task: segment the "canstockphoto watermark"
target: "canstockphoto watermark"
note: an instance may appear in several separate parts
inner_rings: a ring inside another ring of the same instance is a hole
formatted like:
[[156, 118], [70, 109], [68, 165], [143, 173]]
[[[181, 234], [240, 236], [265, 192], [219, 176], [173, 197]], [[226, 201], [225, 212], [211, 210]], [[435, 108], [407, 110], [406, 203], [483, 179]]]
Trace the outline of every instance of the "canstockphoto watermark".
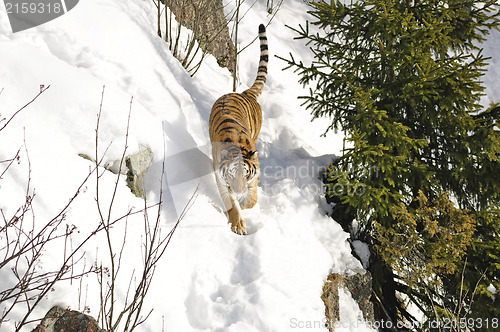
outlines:
[[375, 165], [367, 167], [347, 168], [339, 168], [332, 166], [328, 168], [328, 177], [338, 177], [339, 181], [327, 184], [329, 195], [338, 196], [346, 195], [353, 196], [351, 195], [361, 196], [365, 194], [366, 190], [366, 185], [362, 182], [356, 182], [351, 180], [343, 181], [340, 179], [357, 179], [359, 180], [379, 177], [379, 167]]
[[4, 0], [4, 3], [11, 27], [14, 33], [35, 27], [48, 22], [65, 14], [76, 6], [79, 0]]
[[[217, 144], [223, 145], [228, 143], [213, 143], [189, 148], [166, 154], [165, 163], [166, 186], [164, 191], [165, 197], [164, 201], [172, 218], [177, 217], [187, 203], [192, 193], [198, 188], [211, 191], [210, 196], [216, 198], [220, 198], [220, 201], [214, 203], [225, 209], [217, 189], [211, 157], [212, 145]], [[272, 164], [273, 160], [267, 161], [261, 158], [259, 187], [268, 195], [276, 195], [287, 191], [290, 187], [290, 182], [301, 190], [302, 198], [311, 199], [315, 196], [321, 196], [325, 194], [325, 185], [323, 181], [325, 173], [331, 174], [340, 170], [332, 169], [332, 165], [324, 165], [314, 159], [304, 159], [292, 160], [288, 163], [281, 161], [277, 164]], [[365, 192], [365, 186], [361, 184], [352, 185], [348, 181], [346, 184], [338, 183], [329, 185], [328, 192], [339, 195], [348, 193], [362, 196]], [[378, 176], [378, 168], [374, 167], [369, 169], [352, 170], [345, 176]], [[217, 150], [224, 150], [223, 146]], [[344, 169], [343, 174], [347, 174]]]
[[314, 160], [310, 159], [302, 161], [304, 162], [288, 165], [261, 165], [261, 175], [265, 176], [265, 177], [278, 179], [285, 178], [299, 179], [314, 178], [318, 178], [322, 176], [328, 169], [327, 165], [322, 165]]
[[[266, 193], [275, 194], [284, 191], [283, 184], [278, 180], [289, 179], [293, 180], [300, 189], [305, 189], [311, 193], [323, 195], [328, 191], [328, 195], [334, 195], [338, 196], [343, 195], [364, 195], [366, 191], [366, 187], [362, 182], [356, 183], [351, 181], [331, 183], [326, 184], [323, 182], [327, 177], [338, 176], [348, 178], [359, 178], [357, 179], [378, 177], [379, 173], [379, 168], [375, 166], [352, 169], [340, 169], [333, 165], [329, 165], [319, 164], [315, 159], [310, 159], [288, 165], [261, 165], [261, 180], [260, 185]], [[319, 181], [311, 181], [312, 178]]]

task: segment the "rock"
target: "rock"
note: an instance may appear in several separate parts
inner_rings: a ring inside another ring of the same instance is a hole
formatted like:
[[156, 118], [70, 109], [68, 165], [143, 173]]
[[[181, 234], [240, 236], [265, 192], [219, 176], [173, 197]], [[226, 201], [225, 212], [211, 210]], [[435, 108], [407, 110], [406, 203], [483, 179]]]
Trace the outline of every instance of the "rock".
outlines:
[[372, 277], [370, 272], [366, 271], [366, 274], [356, 274], [352, 276], [345, 276], [343, 285], [347, 288], [358, 305], [363, 314], [365, 321], [375, 322], [373, 305], [370, 300], [372, 293]]
[[[121, 160], [115, 160], [107, 162], [102, 165], [105, 169], [115, 174], [123, 174], [127, 176], [126, 181], [127, 185], [135, 196], [144, 198], [144, 176], [147, 172], [153, 160], [153, 154], [151, 148], [144, 148], [136, 153], [125, 157], [125, 165], [123, 165]], [[80, 153], [79, 156], [95, 163], [95, 159], [86, 154]]]
[[342, 282], [343, 276], [336, 274], [330, 274], [327, 279], [323, 287], [322, 299], [325, 304], [325, 315], [330, 326], [332, 326], [340, 319], [339, 310], [339, 295], [338, 291], [339, 285]]
[[59, 318], [64, 314], [65, 310], [57, 306], [53, 306], [49, 311], [42, 320], [41, 323], [31, 332], [53, 332], [54, 330], [54, 325], [58, 318]]
[[130, 189], [135, 196], [139, 197], [144, 198], [144, 176], [147, 172], [152, 162], [153, 158], [153, 154], [150, 148], [146, 148], [133, 155], [126, 157], [125, 160], [126, 166], [128, 170], [126, 174], [127, 174], [127, 184]]
[[202, 50], [213, 55], [220, 66], [228, 68], [232, 73], [234, 66], [234, 45], [230, 37], [226, 19], [224, 13], [223, 6], [223, 2], [219, 0], [167, 0], [167, 5], [172, 11], [178, 20], [185, 26], [195, 32], [196, 37]]
[[340, 319], [339, 314], [339, 287], [345, 287], [351, 294], [353, 299], [355, 300], [363, 314], [365, 321], [374, 322], [374, 316], [373, 305], [370, 301], [372, 290], [372, 281], [371, 274], [367, 271], [363, 274], [357, 274], [350, 276], [346, 276], [338, 274], [330, 274], [327, 279], [323, 287], [322, 299], [325, 304], [325, 314], [330, 331], [334, 331], [334, 324]]
[[105, 330], [101, 329], [95, 319], [89, 316], [73, 310], [65, 310], [57, 306], [52, 307], [41, 322], [32, 332], [106, 332]]

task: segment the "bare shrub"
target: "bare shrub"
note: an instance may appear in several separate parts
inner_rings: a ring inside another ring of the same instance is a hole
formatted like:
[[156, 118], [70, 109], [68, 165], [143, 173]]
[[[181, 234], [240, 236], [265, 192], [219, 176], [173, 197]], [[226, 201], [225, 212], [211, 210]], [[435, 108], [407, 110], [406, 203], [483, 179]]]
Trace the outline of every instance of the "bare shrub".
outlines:
[[[28, 172], [24, 202], [12, 213], [8, 214], [7, 206], [0, 206], [0, 275], [2, 279], [0, 290], [0, 329], [3, 323], [14, 321], [16, 331], [41, 318], [35, 317], [35, 309], [44, 301], [50, 301], [50, 294], [60, 281], [78, 281], [80, 307], [83, 287], [81, 277], [95, 273], [100, 289], [100, 306], [98, 320], [105, 329], [113, 331], [132, 331], [149, 317], [151, 310], [144, 314], [145, 300], [155, 273], [156, 265], [165, 252], [176, 229], [195, 199], [195, 193], [171, 230], [166, 234], [162, 234], [161, 221], [162, 193], [160, 188], [160, 199], [159, 203], [148, 205], [145, 198], [143, 207], [136, 210], [130, 208], [118, 217], [111, 217], [111, 213], [116, 204], [115, 198], [118, 191], [120, 172], [118, 172], [110, 203], [104, 204], [101, 194], [101, 178], [106, 170], [103, 163], [104, 155], [98, 157], [99, 129], [104, 93], [103, 89], [96, 128], [96, 156], [93, 165], [65, 206], [52, 218], [44, 223], [37, 219], [36, 226], [33, 205], [36, 196], [35, 191], [31, 186], [31, 165], [25, 141], [24, 153], [28, 166]], [[124, 250], [128, 244], [126, 231], [120, 248], [115, 248], [114, 244], [119, 243], [111, 230], [120, 223], [125, 223], [126, 230], [128, 217], [138, 214], [143, 214], [142, 257], [142, 269], [124, 278], [120, 272]], [[68, 211], [79, 195], [87, 190], [87, 183], [92, 176], [96, 176], [96, 202], [99, 218], [97, 227], [82, 237], [76, 245], [72, 236], [78, 228], [67, 220]], [[109, 255], [110, 267], [97, 262], [88, 267], [85, 261], [86, 253], [83, 249], [90, 239], [101, 233], [105, 235], [107, 251]], [[12, 158], [0, 161], [0, 181], [19, 162], [23, 153], [21, 147]], [[64, 248], [54, 268], [48, 268], [42, 259], [49, 246]], [[0, 118], [0, 132], [11, 122], [16, 115], [32, 103], [50, 87], [42, 87], [39, 93], [29, 102], [8, 118]], [[129, 286], [125, 298], [116, 295], [117, 283], [129, 279]], [[120, 167], [124, 167], [127, 148], [129, 123], [127, 130]], [[156, 207], [154, 221], [149, 218], [149, 210]], [[83, 311], [89, 311], [85, 301]], [[164, 169], [159, 187], [162, 188]], [[130, 124], [131, 100], [128, 120]], [[83, 265], [83, 269], [76, 269], [77, 265]]]
[[[118, 218], [112, 218], [112, 211], [115, 206], [115, 198], [117, 193], [121, 170], [125, 165], [132, 103], [131, 99], [125, 138], [125, 143], [115, 184], [109, 203], [103, 206], [102, 201], [100, 179], [105, 171], [96, 172], [96, 203], [100, 218], [99, 223], [105, 233], [108, 258], [111, 266], [105, 266], [96, 262], [99, 271], [97, 277], [100, 288], [100, 308], [98, 320], [103, 328], [109, 331], [132, 331], [143, 323], [150, 316], [152, 309], [144, 313], [145, 301], [156, 270], [156, 265], [165, 252], [177, 227], [193, 203], [196, 196], [196, 191], [172, 228], [167, 234], [162, 234], [161, 219], [163, 178], [165, 171], [163, 166], [160, 182], [159, 202], [149, 206], [144, 195], [144, 205], [142, 209], [135, 211], [131, 208]], [[141, 244], [142, 260], [138, 262], [128, 262], [128, 266], [142, 266], [138, 272], [134, 269], [131, 275], [124, 275], [121, 271], [124, 251], [127, 244], [128, 217], [135, 214], [143, 214], [143, 226], [144, 232], [141, 236]], [[97, 119], [95, 159], [96, 168], [105, 156], [98, 156], [99, 131], [102, 108], [103, 89], [100, 108]], [[117, 285], [129, 280], [125, 298], [117, 298]], [[112, 233], [112, 226], [119, 221], [125, 221], [124, 234]], [[155, 209], [153, 222], [150, 218], [151, 209]], [[122, 242], [118, 249], [114, 244]], [[121, 236], [120, 242], [116, 239]]]
[[[35, 227], [35, 213], [33, 209], [33, 203], [36, 198], [35, 190], [31, 186], [31, 165], [27, 146], [25, 141], [24, 148], [24, 155], [28, 164], [28, 177], [26, 185], [24, 202], [16, 209], [14, 213], [8, 214], [6, 206], [0, 206], [0, 212], [2, 223], [0, 227], [0, 274], [3, 280], [0, 290], [0, 327], [6, 322], [15, 319], [14, 313], [23, 312], [22, 317], [14, 323], [17, 331], [27, 324], [31, 322], [34, 311], [41, 302], [54, 288], [56, 283], [63, 280], [76, 280], [83, 276], [97, 271], [92, 267], [77, 273], [73, 272], [73, 268], [86, 254], [79, 249], [96, 233], [103, 228], [97, 229], [73, 249], [69, 244], [72, 234], [76, 231], [76, 226], [66, 222], [67, 211], [85, 187], [87, 181], [97, 168], [91, 169], [67, 203], [56, 216], [45, 222], [37, 220], [37, 224], [43, 226]], [[64, 248], [58, 267], [47, 270], [43, 268], [42, 256], [48, 246], [56, 243]], [[0, 161], [3, 168], [0, 172], [0, 181], [6, 176], [15, 163], [21, 163], [21, 147], [11, 159]], [[11, 115], [9, 119], [0, 119], [1, 132], [14, 118], [18, 114], [32, 103], [50, 87], [41, 86], [40, 91], [33, 99]]]

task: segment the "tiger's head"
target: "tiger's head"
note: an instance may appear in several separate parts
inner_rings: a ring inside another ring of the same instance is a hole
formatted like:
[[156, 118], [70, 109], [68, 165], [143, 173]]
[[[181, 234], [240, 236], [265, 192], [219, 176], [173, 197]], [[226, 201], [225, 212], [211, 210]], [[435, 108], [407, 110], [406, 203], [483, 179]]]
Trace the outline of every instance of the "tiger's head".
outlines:
[[243, 197], [247, 194], [249, 182], [259, 175], [257, 152], [255, 149], [248, 151], [239, 147], [234, 144], [229, 144], [220, 150], [219, 160], [218, 175], [225, 183], [229, 190], [229, 194], [233, 195], [237, 198]]

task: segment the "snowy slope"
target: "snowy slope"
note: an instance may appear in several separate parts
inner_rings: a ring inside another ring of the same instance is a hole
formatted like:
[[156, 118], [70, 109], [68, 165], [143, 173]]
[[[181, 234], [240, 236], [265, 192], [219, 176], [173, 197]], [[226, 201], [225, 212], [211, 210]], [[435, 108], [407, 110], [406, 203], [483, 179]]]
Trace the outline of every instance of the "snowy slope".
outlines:
[[[105, 85], [99, 136], [99, 154], [109, 161], [119, 159], [123, 150], [130, 99], [133, 95], [128, 152], [133, 153], [145, 145], [152, 149], [155, 159], [146, 179], [148, 202], [157, 202], [164, 146], [167, 164], [165, 192], [172, 194], [177, 215], [197, 185], [199, 189], [195, 203], [182, 221], [157, 269], [145, 310], [155, 309], [143, 329], [158, 332], [162, 326], [169, 331], [285, 331], [309, 321], [318, 326], [324, 316], [324, 307], [320, 298], [323, 282], [329, 272], [350, 273], [361, 271], [361, 265], [351, 256], [346, 233], [325, 215], [326, 203], [318, 194], [322, 184], [316, 179], [321, 167], [328, 164], [333, 156], [311, 156], [327, 152], [336, 153], [342, 142], [318, 138], [326, 126], [320, 123], [309, 125], [309, 115], [301, 109], [296, 97], [301, 91], [292, 72], [282, 72], [283, 63], [271, 57], [269, 79], [261, 101], [264, 112], [264, 124], [259, 144], [263, 176], [259, 192], [259, 202], [255, 208], [244, 212], [250, 235], [243, 237], [230, 233], [225, 216], [217, 206], [219, 202], [207, 156], [196, 159], [184, 151], [208, 152], [208, 117], [213, 100], [232, 89], [230, 74], [209, 57], [195, 77], [191, 78], [171, 55], [165, 43], [154, 34], [155, 18], [152, 3], [140, 0], [126, 1], [93, 0], [81, 2], [69, 14], [36, 28], [12, 35], [5, 12], [0, 15], [0, 75], [3, 92], [0, 98], [3, 116], [10, 115], [37, 93], [40, 84], [51, 86], [38, 100], [20, 114], [1, 134], [0, 160], [8, 159], [23, 145], [28, 150], [32, 171], [32, 186], [36, 191], [35, 209], [37, 222], [47, 220], [64, 205], [89, 171], [92, 163], [79, 157], [78, 152], [94, 156], [96, 119], [102, 90]], [[81, 310], [88, 305], [91, 315], [98, 316], [98, 286], [95, 277], [88, 277], [81, 285], [61, 283], [39, 309], [39, 316], [54, 304]], [[128, 227], [120, 280], [122, 301], [133, 269], [142, 264], [141, 250], [142, 216], [137, 216], [113, 227], [114, 247], [120, 247]], [[285, 6], [267, 29], [272, 53], [304, 52], [304, 47], [293, 42], [283, 22], [302, 21], [305, 9], [303, 1], [293, 1]], [[95, 180], [92, 176], [70, 211], [66, 222], [78, 226], [79, 234], [72, 239], [74, 246], [97, 225]], [[27, 156], [22, 155], [21, 161], [2, 182], [0, 200], [8, 215], [22, 202], [27, 178]], [[241, 45], [255, 38], [258, 23], [267, 21], [264, 1], [260, 1], [247, 14], [240, 27]], [[242, 54], [240, 60], [240, 91], [251, 85], [256, 73], [259, 46], [255, 43]], [[113, 210], [114, 217], [123, 214], [131, 207], [141, 207], [143, 202], [131, 195], [122, 177]], [[110, 266], [102, 233], [85, 246], [87, 266], [96, 262]], [[105, 172], [100, 183], [100, 198], [105, 205], [111, 198], [115, 175]], [[163, 210], [165, 234], [174, 225], [175, 219], [167, 197]], [[61, 258], [57, 244], [44, 255], [44, 267]], [[348, 301], [343, 314], [347, 319], [361, 316], [356, 306]], [[195, 175], [179, 180], [179, 171]]]
[[[330, 272], [353, 273], [362, 271], [361, 264], [351, 255], [346, 233], [324, 213], [329, 209], [322, 196], [318, 172], [341, 150], [342, 138], [331, 134], [326, 139], [319, 136], [327, 126], [324, 119], [309, 123], [310, 117], [295, 97], [304, 93], [292, 71], [281, 71], [285, 64], [271, 56], [267, 83], [260, 101], [265, 117], [258, 145], [263, 176], [259, 188], [259, 201], [255, 208], [243, 212], [250, 235], [239, 236], [232, 233], [221, 210], [209, 164], [208, 118], [212, 103], [221, 95], [230, 91], [232, 83], [229, 71], [218, 67], [213, 57], [208, 57], [194, 78], [189, 76], [156, 35], [154, 6], [150, 0], [86, 0], [81, 2], [66, 15], [36, 28], [12, 34], [6, 13], [0, 10], [0, 103], [1, 117], [8, 117], [36, 95], [41, 84], [51, 87], [0, 132], [0, 160], [10, 159], [22, 146], [21, 159], [0, 182], [0, 206], [6, 215], [12, 215], [24, 200], [28, 173], [27, 149], [31, 166], [31, 188], [35, 188], [35, 228], [50, 219], [64, 206], [87, 175], [92, 164], [77, 154], [95, 155], [95, 130], [102, 90], [105, 85], [99, 136], [99, 152], [108, 161], [120, 159], [124, 148], [128, 111], [133, 96], [127, 153], [135, 153], [143, 146], [151, 147], [155, 157], [146, 179], [148, 203], [158, 203], [163, 155], [167, 157], [166, 184], [163, 188], [174, 201], [164, 203], [162, 223], [165, 235], [174, 226], [176, 217], [197, 186], [199, 190], [194, 204], [182, 221], [158, 266], [145, 310], [155, 309], [141, 330], [150, 331], [211, 331], [287, 331], [310, 322], [317, 327], [324, 318], [324, 306], [320, 297], [324, 280]], [[302, 0], [287, 0], [268, 28], [270, 53], [285, 56], [292, 51], [296, 58], [310, 59], [307, 48], [292, 39], [293, 35], [284, 25], [297, 25], [305, 20], [307, 7]], [[118, 301], [123, 301], [131, 275], [141, 264], [142, 216], [136, 215], [113, 227], [113, 245], [119, 248], [125, 240]], [[90, 276], [80, 284], [60, 283], [36, 312], [40, 317], [54, 304], [81, 310], [88, 305], [91, 315], [98, 316], [99, 291], [96, 278]], [[66, 221], [79, 229], [71, 241], [74, 247], [97, 226], [96, 177], [91, 177], [68, 213]], [[260, 0], [254, 5], [244, 2], [243, 13], [248, 11], [240, 26], [240, 45], [245, 45], [256, 36], [258, 23], [267, 22], [266, 1]], [[257, 70], [258, 46], [255, 42], [240, 55], [240, 92], [252, 84]], [[117, 218], [131, 208], [139, 209], [145, 203], [130, 193], [123, 176], [120, 180], [112, 214]], [[95, 262], [110, 265], [102, 233], [84, 246], [87, 267]], [[341, 293], [341, 322], [356, 322], [362, 315], [348, 293]], [[100, 198], [104, 206], [110, 201], [116, 176], [106, 171], [100, 179]], [[60, 243], [46, 250], [42, 267], [48, 268], [62, 258]], [[13, 281], [9, 275], [0, 275], [0, 288]], [[13, 321], [1, 327], [3, 331], [13, 330]], [[17, 320], [21, 312], [14, 312], [12, 318]], [[361, 331], [353, 326], [342, 330]]]

